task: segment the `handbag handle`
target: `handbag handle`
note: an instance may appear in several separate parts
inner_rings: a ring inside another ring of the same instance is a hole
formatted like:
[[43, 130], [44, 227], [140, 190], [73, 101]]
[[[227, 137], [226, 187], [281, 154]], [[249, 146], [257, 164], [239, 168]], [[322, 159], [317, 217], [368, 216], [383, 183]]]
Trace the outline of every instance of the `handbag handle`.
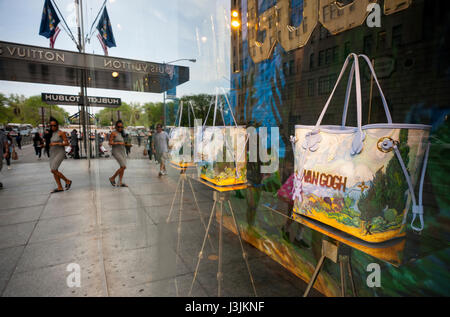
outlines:
[[[387, 119], [388, 123], [390, 124], [392, 123], [392, 119], [387, 102], [378, 80], [374, 69], [372, 64], [370, 60], [366, 55], [360, 54], [357, 58], [362, 57], [366, 62], [377, 85], [382, 101]], [[352, 67], [348, 83], [346, 92], [344, 108], [341, 127], [345, 127], [346, 123], [347, 113], [350, 95], [351, 93], [353, 81], [354, 66], [352, 64]]]
[[[226, 103], [229, 109], [235, 126], [238, 127], [237, 122], [234, 116], [232, 108], [226, 93], [222, 86], [221, 90], [222, 89]], [[215, 100], [214, 109], [213, 126], [215, 126], [216, 119], [217, 115], [217, 111], [219, 102], [219, 91], [217, 87], [216, 89], [216, 93]], [[204, 127], [205, 127], [210, 111], [212, 104], [211, 102], [203, 126]], [[225, 119], [223, 113], [223, 109], [220, 109], [224, 125], [226, 125], [225, 123]]]
[[[332, 99], [337, 88], [346, 70], [349, 62], [353, 58], [354, 61], [352, 67], [349, 79], [349, 83], [347, 88], [346, 101], [349, 97], [353, 80], [352, 79], [353, 75], [357, 76], [355, 81], [356, 85], [357, 108], [358, 116], [358, 129], [362, 128], [361, 127], [361, 116], [359, 115], [361, 111], [362, 105], [361, 90], [359, 77], [359, 68], [358, 57], [354, 52], [348, 55], [345, 61], [338, 78], [332, 91], [324, 107], [314, 128], [315, 131], [318, 131], [321, 123], [326, 112]], [[344, 108], [344, 113], [347, 113], [347, 108]]]
[[[351, 155], [359, 154], [362, 150], [363, 142], [365, 138], [365, 134], [362, 130], [362, 101], [360, 77], [360, 73], [358, 55], [351, 53], [346, 59], [333, 89], [326, 103], [312, 132], [307, 135], [308, 139], [303, 146], [308, 148], [312, 151], [317, 150], [318, 144], [321, 140], [321, 137], [319, 135], [320, 125], [332, 99], [340, 81], [344, 74], [351, 59], [353, 58], [353, 64], [352, 69], [354, 69], [355, 75], [356, 94], [357, 114], [357, 128], [358, 130], [353, 140], [352, 144], [352, 148]], [[347, 87], [348, 96], [349, 94], [349, 88]], [[351, 77], [353, 77], [351, 73]]]
[[[188, 118], [189, 126], [190, 128], [190, 124], [191, 120], [190, 119], [191, 115], [191, 111], [192, 113], [194, 120], [196, 119], [195, 113], [193, 107], [192, 102], [190, 99], [188, 102]], [[183, 110], [184, 104], [181, 100], [177, 115], [178, 121], [178, 127], [180, 127], [183, 113]]]
[[182, 116], [183, 110], [183, 101], [180, 102], [179, 114], [178, 127], [182, 126], [181, 125]]

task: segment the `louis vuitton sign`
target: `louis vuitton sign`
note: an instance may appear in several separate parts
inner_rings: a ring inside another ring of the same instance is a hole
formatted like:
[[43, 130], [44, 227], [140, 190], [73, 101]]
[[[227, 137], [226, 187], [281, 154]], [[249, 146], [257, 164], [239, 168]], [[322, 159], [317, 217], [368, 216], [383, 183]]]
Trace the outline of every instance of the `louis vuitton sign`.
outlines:
[[[7, 80], [76, 86], [80, 85], [83, 70], [87, 73], [89, 80], [87, 87], [161, 93], [189, 80], [189, 68], [187, 67], [120, 58], [67, 51], [0, 41], [0, 80]], [[112, 78], [111, 72], [118, 72], [120, 76]]]

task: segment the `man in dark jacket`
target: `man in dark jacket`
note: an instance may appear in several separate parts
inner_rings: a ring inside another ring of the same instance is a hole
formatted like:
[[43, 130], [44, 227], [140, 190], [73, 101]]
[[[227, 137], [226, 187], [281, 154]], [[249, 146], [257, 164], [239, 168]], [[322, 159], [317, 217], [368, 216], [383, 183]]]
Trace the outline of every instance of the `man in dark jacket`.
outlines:
[[74, 159], [80, 159], [79, 150], [78, 134], [76, 129], [74, 129], [71, 133], [70, 142], [70, 146], [72, 147], [74, 155]]
[[49, 129], [46, 129], [44, 134], [45, 146], [45, 152], [49, 158], [50, 141], [52, 134], [51, 134]]
[[[3, 159], [7, 157], [9, 153], [9, 147], [8, 145], [6, 136], [2, 129], [1, 131], [0, 129], [0, 172], [2, 169], [3, 163]], [[1, 182], [0, 184], [0, 189], [4, 188], [3, 187], [3, 185]]]

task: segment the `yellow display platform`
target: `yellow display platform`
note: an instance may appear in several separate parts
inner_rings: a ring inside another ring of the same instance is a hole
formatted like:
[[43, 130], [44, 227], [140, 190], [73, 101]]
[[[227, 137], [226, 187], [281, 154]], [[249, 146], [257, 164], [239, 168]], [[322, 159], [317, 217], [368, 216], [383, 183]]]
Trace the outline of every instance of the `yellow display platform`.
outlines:
[[219, 181], [208, 177], [202, 174], [201, 177], [203, 179], [217, 186], [232, 186], [237, 185], [244, 184], [247, 182], [245, 181], [240, 181], [235, 178], [231, 178], [225, 179]]
[[233, 191], [238, 190], [245, 189], [249, 186], [248, 185], [247, 183], [243, 183], [234, 185], [223, 186], [219, 186], [206, 180], [202, 177], [200, 178], [192, 178], [207, 186], [217, 191], [222, 192]]
[[169, 162], [172, 167], [179, 170], [183, 170], [189, 168], [194, 168], [196, 166], [195, 163], [180, 163], [171, 161]]

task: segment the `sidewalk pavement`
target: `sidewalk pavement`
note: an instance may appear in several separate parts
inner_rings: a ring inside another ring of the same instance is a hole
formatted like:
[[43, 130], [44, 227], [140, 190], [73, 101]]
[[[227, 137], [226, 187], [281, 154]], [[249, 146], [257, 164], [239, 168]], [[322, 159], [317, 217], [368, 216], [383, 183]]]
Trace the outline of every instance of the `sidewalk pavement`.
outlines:
[[[12, 170], [3, 169], [0, 176], [5, 188], [0, 191], [0, 296], [187, 296], [190, 288], [205, 230], [195, 207], [192, 193], [185, 187], [181, 222], [178, 213], [178, 200], [170, 222], [166, 221], [178, 179], [178, 171], [169, 168], [169, 176], [157, 177], [158, 166], [147, 159], [129, 160], [124, 180], [130, 188], [113, 188], [107, 179], [117, 167], [117, 163], [112, 159], [91, 160], [90, 173], [87, 160], [64, 160], [60, 170], [74, 182], [71, 191], [49, 195], [55, 184], [47, 162], [15, 164]], [[258, 296], [302, 296], [306, 284], [261, 252], [244, 242], [253, 275]], [[223, 296], [254, 296], [242, 256], [237, 236], [224, 229], [223, 259], [224, 275]], [[192, 292], [192, 296], [217, 296], [217, 262], [218, 224], [213, 221], [211, 237], [214, 250], [208, 245]], [[194, 181], [194, 190], [199, 201], [202, 216], [206, 223], [212, 206], [212, 192], [203, 185]], [[72, 280], [76, 271], [66, 271], [71, 262], [80, 267], [81, 287], [68, 287], [67, 280]], [[178, 226], [179, 222], [181, 239], [180, 252], [176, 253]]]

